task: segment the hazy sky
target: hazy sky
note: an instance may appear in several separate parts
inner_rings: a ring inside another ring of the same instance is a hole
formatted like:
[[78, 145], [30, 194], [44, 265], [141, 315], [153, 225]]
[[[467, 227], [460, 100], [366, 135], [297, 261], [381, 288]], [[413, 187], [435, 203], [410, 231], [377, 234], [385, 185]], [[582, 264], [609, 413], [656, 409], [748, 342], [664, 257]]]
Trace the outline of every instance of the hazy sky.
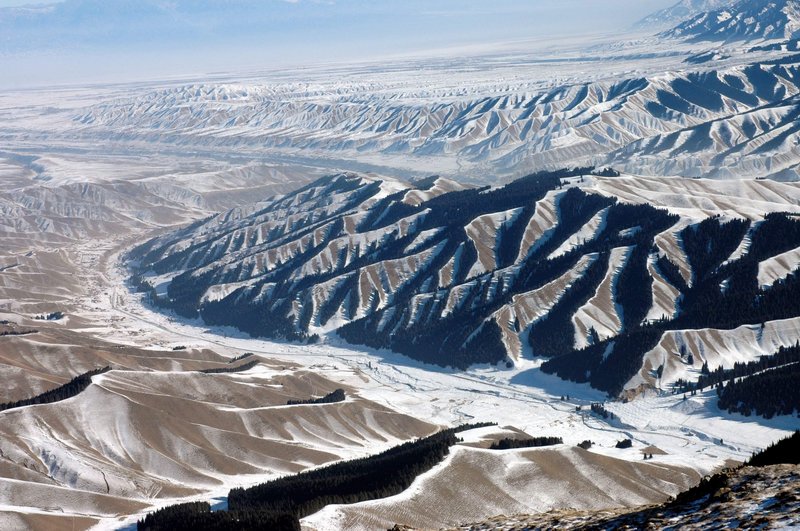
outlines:
[[0, 0], [0, 7], [5, 7], [20, 6], [33, 4], [56, 3], [54, 2], [48, 2], [45, 0], [38, 1], [34, 0]]
[[[65, 0], [61, 2], [0, 0], [0, 67], [4, 73], [0, 80], [1, 87], [107, 80], [145, 78], [241, 68], [266, 68], [297, 64], [372, 59], [382, 56], [429, 52], [445, 48], [534, 39], [554, 35], [580, 35], [588, 33], [606, 33], [625, 28], [646, 15], [677, 0]], [[44, 8], [9, 8], [25, 4], [50, 4]]]

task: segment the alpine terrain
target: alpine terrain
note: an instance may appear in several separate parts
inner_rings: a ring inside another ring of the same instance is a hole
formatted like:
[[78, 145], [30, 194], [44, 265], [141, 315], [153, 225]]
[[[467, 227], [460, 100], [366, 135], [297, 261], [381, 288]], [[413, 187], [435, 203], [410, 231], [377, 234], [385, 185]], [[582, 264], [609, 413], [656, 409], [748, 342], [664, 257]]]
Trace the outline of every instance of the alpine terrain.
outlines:
[[[786, 528], [799, 524], [797, 451], [800, 399], [800, 1], [787, 0], [662, 0], [608, 17], [586, 0], [562, 22], [536, 2], [374, 2], [65, 1], [0, 8], [0, 62], [8, 76], [0, 84], [0, 529], [305, 530], [584, 528]], [[534, 23], [549, 20], [554, 36]]]

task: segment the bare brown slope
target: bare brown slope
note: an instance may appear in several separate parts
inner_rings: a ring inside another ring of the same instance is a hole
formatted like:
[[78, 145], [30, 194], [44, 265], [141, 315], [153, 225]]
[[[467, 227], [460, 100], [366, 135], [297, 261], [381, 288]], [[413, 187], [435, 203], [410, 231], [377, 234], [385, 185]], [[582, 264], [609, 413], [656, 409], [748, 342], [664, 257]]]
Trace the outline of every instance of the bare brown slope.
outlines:
[[[7, 411], [0, 414], [0, 448], [7, 464], [6, 477], [17, 475], [28, 481], [145, 501], [154, 497], [177, 497], [200, 493], [242, 475], [268, 475], [293, 472], [351, 455], [368, 453], [376, 445], [386, 445], [435, 431], [436, 427], [355, 397], [336, 404], [285, 407], [285, 398], [305, 389], [331, 389], [334, 385], [310, 374], [282, 374], [274, 376], [240, 374], [162, 373], [114, 371], [95, 378], [95, 383], [76, 397], [62, 402]], [[5, 503], [16, 505], [20, 500], [4, 499]], [[20, 466], [34, 474], [20, 472]]]
[[388, 528], [397, 523], [423, 529], [435, 529], [485, 517], [490, 514], [514, 514], [524, 512], [538, 512], [561, 508], [600, 509], [615, 507], [630, 507], [662, 501], [695, 483], [700, 477], [695, 471], [668, 465], [623, 460], [572, 447], [562, 446], [551, 448], [499, 451], [481, 450], [462, 446], [457, 448], [443, 466], [421, 478], [409, 492], [383, 500], [323, 510], [318, 519], [311, 517], [307, 523], [310, 528], [323, 519], [337, 522], [336, 527], [343, 529], [371, 529]]
[[591, 512], [568, 510], [557, 511], [536, 515], [498, 516], [480, 523], [461, 525], [458, 530], [489, 530], [538, 529], [618, 529], [622, 530], [659, 529], [725, 529], [739, 526], [758, 529], [785, 529], [794, 528], [800, 524], [800, 468], [796, 465], [776, 465], [760, 468], [748, 467], [726, 473], [729, 486], [698, 499], [685, 502], [648, 507], [634, 511], [615, 510]]

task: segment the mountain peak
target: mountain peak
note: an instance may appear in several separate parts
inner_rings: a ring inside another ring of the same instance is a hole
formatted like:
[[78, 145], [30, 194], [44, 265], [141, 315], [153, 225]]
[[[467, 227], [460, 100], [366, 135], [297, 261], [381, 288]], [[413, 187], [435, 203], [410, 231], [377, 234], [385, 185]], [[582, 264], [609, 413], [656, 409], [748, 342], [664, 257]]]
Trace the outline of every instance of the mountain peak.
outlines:
[[660, 35], [667, 38], [684, 38], [695, 41], [733, 41], [767, 39], [790, 39], [800, 35], [800, 3], [796, 0], [741, 0], [733, 4], [697, 14]]
[[634, 27], [643, 29], [652, 28], [662, 28], [671, 27], [682, 22], [699, 13], [700, 13], [729, 6], [734, 0], [680, 0], [675, 4], [651, 14], [636, 23]]

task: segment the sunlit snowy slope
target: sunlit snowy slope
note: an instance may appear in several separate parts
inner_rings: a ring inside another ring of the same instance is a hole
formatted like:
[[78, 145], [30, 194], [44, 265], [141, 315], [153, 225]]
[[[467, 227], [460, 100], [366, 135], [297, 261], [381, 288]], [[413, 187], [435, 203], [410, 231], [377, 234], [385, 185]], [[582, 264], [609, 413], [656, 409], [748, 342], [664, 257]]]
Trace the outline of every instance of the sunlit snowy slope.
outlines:
[[[580, 163], [611, 164], [628, 170], [660, 175], [767, 176], [794, 180], [800, 156], [796, 142], [797, 95], [800, 89], [797, 57], [778, 57], [759, 64], [680, 66], [680, 70], [645, 75], [632, 72], [596, 80], [565, 80], [548, 84], [515, 76], [502, 84], [449, 85], [432, 73], [429, 86], [390, 81], [379, 76], [354, 84], [247, 83], [193, 84], [167, 88], [92, 106], [75, 116], [73, 128], [83, 136], [110, 136], [125, 141], [162, 142], [188, 149], [221, 146], [226, 149], [269, 148], [287, 152], [388, 162], [401, 157], [410, 157], [418, 168], [442, 169], [453, 174], [444, 161], [457, 159], [471, 177], [478, 178], [482, 167], [495, 174], [515, 174], [533, 168], [551, 168]], [[577, 58], [581, 68], [588, 68], [595, 58]], [[635, 68], [635, 55], [618, 66]]]
[[[191, 317], [199, 314], [207, 323], [231, 325], [258, 336], [307, 340], [332, 331], [352, 342], [391, 349], [431, 363], [463, 368], [475, 363], [514, 364], [533, 355], [551, 359], [543, 369], [615, 394], [641, 385], [656, 386], [655, 369], [663, 365], [657, 380], [664, 385], [699, 369], [706, 361], [713, 367], [753, 358], [795, 342], [800, 313], [790, 295], [796, 283], [800, 225], [793, 213], [799, 212], [800, 186], [766, 180], [726, 181], [639, 177], [582, 169], [530, 176], [496, 189], [467, 189], [439, 177], [411, 184], [349, 173], [324, 178], [296, 192], [257, 205], [224, 213], [146, 244], [133, 253], [139, 272], [135, 279], [155, 303]], [[694, 354], [691, 362], [684, 358], [687, 347]], [[754, 325], [752, 338], [742, 325]], [[723, 345], [736, 343], [733, 354]]]
[[767, 2], [760, 0], [740, 0], [726, 5], [712, 6], [678, 25], [673, 29], [663, 34], [669, 37], [689, 37], [696, 40], [723, 41], [730, 41], [750, 39], [796, 39], [800, 33], [800, 4], [795, 0], [780, 0]]

